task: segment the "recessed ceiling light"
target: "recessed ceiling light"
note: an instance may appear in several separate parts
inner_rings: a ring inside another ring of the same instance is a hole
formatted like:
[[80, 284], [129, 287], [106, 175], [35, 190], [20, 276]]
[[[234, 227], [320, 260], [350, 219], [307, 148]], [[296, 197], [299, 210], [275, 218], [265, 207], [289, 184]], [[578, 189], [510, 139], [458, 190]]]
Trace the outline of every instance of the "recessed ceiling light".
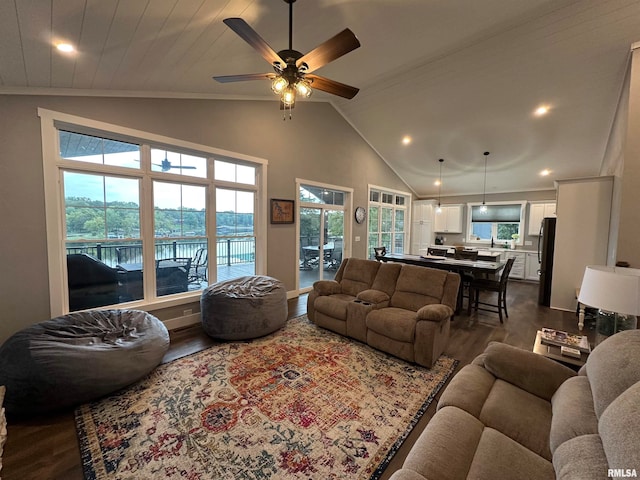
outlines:
[[75, 51], [75, 49], [73, 46], [73, 45], [66, 43], [60, 43], [56, 45], [56, 48], [60, 51], [67, 53], [70, 53]]
[[405, 146], [406, 145], [410, 144], [412, 140], [410, 136], [405, 136], [402, 138], [402, 142]]
[[542, 176], [547, 176], [552, 172], [548, 169], [545, 169], [540, 172], [541, 177]]
[[549, 107], [545, 105], [541, 105], [534, 111], [534, 115], [538, 116], [542, 116], [546, 115], [549, 111]]
[[440, 180], [435, 180], [434, 184], [435, 186], [439, 186], [441, 184]]

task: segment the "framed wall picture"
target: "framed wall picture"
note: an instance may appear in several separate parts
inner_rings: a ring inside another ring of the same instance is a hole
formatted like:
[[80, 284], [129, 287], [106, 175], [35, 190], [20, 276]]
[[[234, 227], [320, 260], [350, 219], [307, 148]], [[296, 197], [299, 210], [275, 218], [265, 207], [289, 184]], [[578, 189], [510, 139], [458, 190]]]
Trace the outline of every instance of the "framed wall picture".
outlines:
[[294, 200], [275, 199], [271, 199], [270, 218], [271, 224], [289, 224], [294, 223]]

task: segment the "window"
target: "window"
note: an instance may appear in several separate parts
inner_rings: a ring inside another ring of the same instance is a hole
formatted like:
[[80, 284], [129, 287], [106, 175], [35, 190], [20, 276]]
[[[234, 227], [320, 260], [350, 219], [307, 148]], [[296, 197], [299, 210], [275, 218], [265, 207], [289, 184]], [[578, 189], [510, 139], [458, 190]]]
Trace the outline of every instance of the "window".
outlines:
[[407, 208], [410, 202], [410, 197], [409, 193], [389, 191], [370, 186], [369, 193], [368, 238], [369, 256], [373, 257], [375, 247], [385, 246], [389, 253], [404, 253], [405, 246], [408, 233], [406, 229]]
[[[489, 243], [493, 240], [494, 242], [503, 243], [509, 242], [514, 238], [520, 238], [521, 234], [521, 226], [523, 223], [523, 216], [526, 203], [520, 203], [498, 204], [490, 204], [486, 205], [486, 211], [482, 211], [482, 205], [478, 204], [468, 204], [470, 213], [469, 218], [469, 226], [468, 230], [469, 234], [468, 242]], [[521, 240], [516, 243], [521, 244]]]
[[43, 159], [48, 233], [51, 310], [54, 315], [83, 309], [126, 304], [130, 307], [164, 302], [163, 307], [192, 302], [210, 282], [265, 271], [264, 241], [266, 231], [263, 169], [267, 166], [263, 160], [246, 157], [238, 158], [216, 149], [68, 115], [40, 109], [43, 135]]

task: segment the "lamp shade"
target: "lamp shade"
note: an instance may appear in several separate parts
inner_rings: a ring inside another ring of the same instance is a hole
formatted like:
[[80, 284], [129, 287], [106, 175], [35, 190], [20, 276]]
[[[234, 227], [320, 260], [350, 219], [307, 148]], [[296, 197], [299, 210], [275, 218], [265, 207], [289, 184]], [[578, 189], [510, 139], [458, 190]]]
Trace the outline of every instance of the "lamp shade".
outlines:
[[600, 266], [586, 266], [578, 299], [579, 303], [611, 312], [628, 315], [640, 315], [640, 269]]

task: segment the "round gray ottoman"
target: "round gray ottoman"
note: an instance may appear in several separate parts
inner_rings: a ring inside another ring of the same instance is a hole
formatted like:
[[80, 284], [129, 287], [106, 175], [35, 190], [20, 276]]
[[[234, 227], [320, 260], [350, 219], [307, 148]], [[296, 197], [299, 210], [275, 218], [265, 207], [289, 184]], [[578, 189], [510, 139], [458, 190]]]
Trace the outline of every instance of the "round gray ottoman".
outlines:
[[145, 376], [161, 362], [169, 346], [169, 337], [167, 329], [161, 321], [147, 312], [135, 310], [92, 310], [73, 313], [33, 325], [13, 335], [0, 348], [0, 385], [6, 385], [6, 395], [4, 405], [8, 414], [37, 414], [81, 404], [93, 400], [131, 384]]
[[212, 337], [224, 340], [241, 340], [254, 338], [270, 334], [285, 325], [287, 319], [288, 311], [285, 285], [277, 279], [267, 276], [246, 276], [213, 284], [206, 288], [201, 295], [201, 309], [203, 330]]

